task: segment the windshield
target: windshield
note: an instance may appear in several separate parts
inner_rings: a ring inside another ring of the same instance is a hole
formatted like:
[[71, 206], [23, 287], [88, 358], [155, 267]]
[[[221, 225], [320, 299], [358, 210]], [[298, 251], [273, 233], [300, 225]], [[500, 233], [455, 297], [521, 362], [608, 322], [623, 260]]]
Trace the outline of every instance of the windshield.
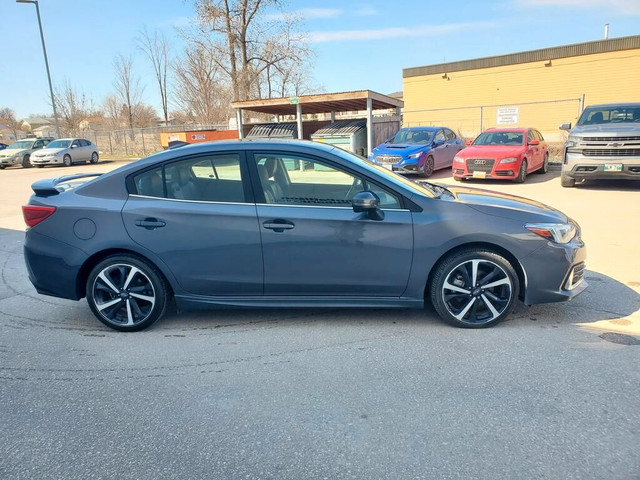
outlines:
[[478, 136], [472, 145], [504, 145], [515, 146], [524, 144], [524, 136], [523, 132], [503, 131], [493, 131], [489, 132], [485, 132]]
[[616, 105], [618, 106], [596, 107], [588, 107], [581, 115], [578, 121], [577, 125], [581, 126], [586, 125], [600, 124], [617, 123], [623, 123], [640, 122], [640, 105]]
[[19, 141], [15, 142], [6, 148], [11, 149], [31, 149], [34, 142], [34, 140], [22, 140], [24, 141]]
[[389, 143], [394, 144], [426, 144], [430, 142], [433, 132], [431, 131], [420, 129], [403, 128], [398, 131], [395, 136], [391, 139]]
[[385, 177], [393, 182], [397, 185], [411, 190], [414, 193], [427, 196], [432, 198], [436, 196], [433, 191], [425, 186], [409, 180], [400, 175], [393, 172], [364, 158], [339, 148], [333, 148], [332, 153], [343, 158], [352, 163], [358, 163], [379, 176]]
[[71, 142], [70, 140], [55, 140], [57, 141], [53, 141], [46, 146], [46, 148], [68, 148]]

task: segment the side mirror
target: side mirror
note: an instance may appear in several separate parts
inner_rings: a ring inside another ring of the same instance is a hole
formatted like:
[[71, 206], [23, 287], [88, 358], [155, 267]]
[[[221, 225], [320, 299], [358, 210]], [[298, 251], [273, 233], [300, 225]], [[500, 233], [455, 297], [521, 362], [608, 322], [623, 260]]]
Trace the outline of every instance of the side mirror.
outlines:
[[562, 123], [559, 125], [559, 129], [568, 131], [571, 130], [572, 124], [569, 122], [564, 122], [566, 123]]
[[467, 146], [471, 146], [473, 142], [471, 139], [466, 139], [465, 141], [465, 145]]
[[352, 207], [355, 213], [360, 213], [365, 212], [370, 219], [375, 220], [381, 220], [385, 217], [379, 207], [380, 201], [376, 194], [369, 191], [363, 191], [356, 194], [352, 199]]
[[434, 146], [437, 147], [444, 145], [445, 141], [443, 139], [439, 139], [434, 141]]
[[73, 145], [73, 144], [69, 147], [72, 148], [76, 148], [76, 145]]
[[535, 139], [533, 140], [528, 143], [531, 146], [535, 146], [540, 144], [539, 140]]

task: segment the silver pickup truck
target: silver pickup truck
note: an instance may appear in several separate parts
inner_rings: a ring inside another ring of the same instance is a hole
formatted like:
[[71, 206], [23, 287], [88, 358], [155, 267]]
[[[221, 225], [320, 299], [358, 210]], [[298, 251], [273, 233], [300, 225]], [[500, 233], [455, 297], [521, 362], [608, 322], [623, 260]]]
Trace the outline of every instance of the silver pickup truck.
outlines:
[[572, 130], [570, 122], [561, 124], [560, 129], [569, 131], [569, 136], [565, 144], [560, 184], [564, 187], [574, 187], [576, 180], [595, 179], [640, 179], [640, 103], [618, 103], [589, 106], [583, 111]]

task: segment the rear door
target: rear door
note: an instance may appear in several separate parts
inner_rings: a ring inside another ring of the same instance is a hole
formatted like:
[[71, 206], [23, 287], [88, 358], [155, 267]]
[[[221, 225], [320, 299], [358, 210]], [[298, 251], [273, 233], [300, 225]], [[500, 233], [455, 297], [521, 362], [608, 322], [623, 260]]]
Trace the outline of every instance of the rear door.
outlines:
[[[400, 297], [406, 288], [411, 266], [413, 246], [412, 213], [403, 207], [401, 197], [391, 191], [324, 159], [293, 154], [255, 153], [250, 163], [258, 202], [257, 208], [263, 248], [265, 280], [265, 295], [355, 296]], [[373, 191], [380, 198], [384, 220], [369, 219], [365, 213], [354, 213], [351, 203], [352, 196], [363, 190]]]
[[169, 268], [183, 289], [193, 294], [211, 296], [254, 296], [263, 294], [263, 270], [260, 231], [243, 153], [234, 152], [187, 157], [158, 166], [131, 177], [128, 186], [130, 194], [122, 213], [127, 232], [135, 242], [155, 253]]

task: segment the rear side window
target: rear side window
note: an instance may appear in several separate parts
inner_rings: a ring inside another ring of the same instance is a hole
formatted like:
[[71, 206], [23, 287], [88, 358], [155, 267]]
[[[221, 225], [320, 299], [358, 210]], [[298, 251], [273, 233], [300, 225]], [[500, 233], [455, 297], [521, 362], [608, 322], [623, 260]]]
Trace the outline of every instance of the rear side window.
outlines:
[[192, 158], [173, 162], [153, 170], [144, 172], [134, 177], [135, 192], [140, 195], [162, 198], [206, 202], [245, 203], [245, 198], [239, 156], [235, 154], [220, 155]]

